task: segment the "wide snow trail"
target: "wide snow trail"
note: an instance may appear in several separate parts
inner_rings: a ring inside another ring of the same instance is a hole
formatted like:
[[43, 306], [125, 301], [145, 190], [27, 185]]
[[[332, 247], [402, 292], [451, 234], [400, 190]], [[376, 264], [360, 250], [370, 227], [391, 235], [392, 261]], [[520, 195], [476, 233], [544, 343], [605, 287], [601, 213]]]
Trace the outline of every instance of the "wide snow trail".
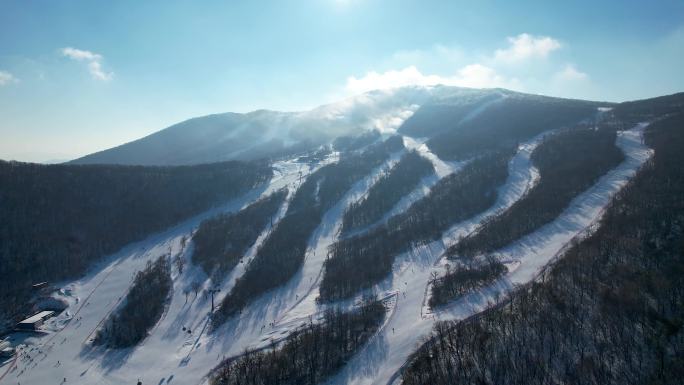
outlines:
[[402, 136], [405, 147], [407, 151], [415, 151], [432, 163], [435, 172], [422, 178], [413, 190], [403, 197], [387, 212], [377, 221], [361, 228], [355, 229], [341, 236], [347, 238], [367, 232], [378, 226], [386, 223], [390, 218], [407, 210], [412, 204], [426, 196], [434, 185], [446, 176], [460, 171], [470, 160], [455, 162], [447, 162], [440, 159], [434, 154], [429, 149], [425, 143], [425, 138], [417, 139], [406, 136]]
[[[257, 342], [250, 345], [249, 348], [258, 348], [275, 340], [279, 340], [287, 336], [296, 328], [309, 320], [309, 317], [316, 317], [322, 314], [321, 309], [317, 306], [316, 299], [319, 295], [318, 289], [323, 272], [323, 265], [326, 260], [329, 246], [338, 240], [345, 210], [353, 203], [365, 196], [370, 188], [382, 174], [396, 164], [405, 151], [399, 151], [391, 155], [384, 164], [376, 168], [368, 175], [353, 185], [337, 203], [325, 213], [319, 226], [310, 240], [303, 267], [285, 288], [277, 290], [273, 297], [280, 297], [285, 304], [265, 318], [264, 331]], [[263, 305], [257, 305], [256, 311], [261, 311]], [[272, 299], [266, 298], [258, 302]]]
[[407, 210], [412, 204], [426, 196], [432, 187], [443, 178], [451, 174], [459, 172], [469, 161], [447, 162], [440, 159], [433, 153], [429, 149], [424, 140], [418, 140], [410, 137], [404, 136], [404, 143], [407, 150], [413, 150], [431, 162], [435, 170], [435, 173], [423, 178], [413, 191], [412, 191], [404, 197], [384, 216], [380, 222], [383, 223], [393, 216], [400, 214]]
[[428, 338], [436, 320], [464, 317], [484, 309], [489, 299], [493, 300], [494, 296], [485, 298], [467, 311], [432, 314], [426, 306], [430, 280], [433, 273], [443, 274], [444, 253], [447, 248], [457, 242], [460, 237], [467, 235], [478, 229], [484, 221], [505, 211], [526, 194], [539, 181], [539, 173], [531, 161], [531, 154], [542, 141], [545, 136], [554, 133], [551, 131], [541, 134], [519, 146], [517, 153], [509, 162], [509, 175], [507, 181], [499, 188], [497, 202], [486, 211], [473, 218], [457, 224], [444, 233], [442, 239], [416, 248], [399, 256], [394, 263], [392, 276], [376, 286], [375, 291], [381, 293], [398, 292], [398, 300], [393, 318], [372, 343], [355, 356], [341, 372], [330, 380], [328, 384], [384, 384], [396, 379], [397, 372], [424, 339]]
[[417, 139], [405, 136], [403, 137], [406, 150], [413, 150], [417, 152], [422, 156], [429, 160], [434, 166], [436, 175], [440, 179], [460, 169], [462, 162], [450, 162], [444, 161], [431, 152], [425, 142], [426, 138]]
[[648, 123], [640, 123], [633, 129], [619, 132], [616, 143], [625, 155], [625, 161], [603, 176], [590, 188], [574, 198], [566, 209], [552, 222], [547, 224], [530, 234], [497, 251], [494, 255], [508, 267], [509, 271], [505, 277], [492, 285], [453, 303], [440, 313], [440, 317], [461, 319], [472, 314], [472, 310], [505, 294], [513, 285], [524, 284], [536, 278], [543, 268], [555, 258], [561, 257], [573, 240], [580, 239], [589, 235], [595, 230], [607, 206], [612, 199], [652, 155], [654, 151], [643, 144], [643, 132]]
[[[290, 160], [276, 163], [274, 175], [269, 183], [217, 208], [208, 211], [170, 229], [128, 246], [97, 265], [84, 277], [73, 282], [63, 284], [59, 296], [69, 303], [69, 307], [61, 314], [48, 322], [47, 327], [51, 332], [42, 335], [12, 334], [13, 341], [28, 344], [28, 356], [18, 360], [17, 364], [1, 382], [9, 384], [61, 384], [66, 377], [68, 384], [135, 384], [140, 377], [145, 384], [177, 383], [181, 384], [194, 383], [216, 363], [216, 352], [210, 361], [200, 348], [202, 341], [198, 341], [211, 306], [211, 300], [200, 293], [197, 298], [192, 290], [187, 296], [183, 293], [195, 282], [206, 288], [210, 283], [202, 271], [190, 263], [191, 249], [190, 237], [201, 221], [219, 213], [237, 211], [259, 198], [282, 188], [295, 185], [311, 171], [309, 165]], [[184, 256], [186, 262], [184, 272], [180, 274], [175, 266], [173, 272], [174, 284], [171, 299], [164, 314], [147, 339], [138, 348], [106, 351], [91, 346], [89, 342], [96, 330], [126, 295], [136, 272], [144, 268], [148, 262], [167, 254]], [[192, 351], [202, 351], [201, 365], [192, 366]], [[230, 285], [235, 280], [231, 276], [222, 285]], [[190, 328], [190, 333], [181, 331], [183, 326]]]
[[[416, 201], [423, 198], [437, 182], [446, 176], [460, 171], [467, 161], [457, 162], [447, 162], [443, 161], [430, 151], [423, 141], [409, 137], [403, 136], [404, 145], [407, 151], [415, 150], [422, 156], [431, 161], [435, 169], [435, 173], [422, 179], [416, 188], [404, 197], [380, 220], [375, 223], [346, 235], [351, 236], [368, 231], [374, 227], [386, 222], [389, 218], [406, 210]], [[319, 296], [320, 282], [322, 269], [312, 285], [296, 308], [286, 314], [279, 322], [291, 323], [295, 320], [301, 320], [312, 314], [320, 313], [316, 306], [316, 300]], [[346, 207], [362, 198], [372, 186], [367, 184], [365, 188], [365, 193], [361, 195], [349, 195], [342, 199], [341, 211], [330, 210], [331, 218], [334, 223], [333, 237], [321, 237], [316, 240], [317, 244], [315, 248], [320, 255], [327, 255], [328, 247], [338, 240], [342, 217]], [[380, 175], [376, 173], [369, 179], [374, 182]], [[349, 301], [348, 305], [352, 305], [355, 301]], [[386, 296], [392, 294], [386, 292]]]
[[[400, 369], [408, 357], [418, 346], [421, 340], [428, 337], [436, 320], [453, 320], [464, 319], [485, 309], [502, 297], [508, 294], [515, 284], [524, 284], [534, 279], [545, 266], [555, 257], [560, 257], [572, 240], [587, 234], [594, 229], [612, 198], [636, 173], [643, 164], [649, 159], [653, 152], [643, 145], [643, 131], [647, 124], [643, 123], [630, 130], [619, 133], [616, 143], [625, 154], [625, 160], [618, 166], [599, 179], [593, 186], [575, 198], [568, 207], [556, 220], [498, 252], [498, 257], [505, 262], [510, 270], [506, 277], [489, 286], [456, 301], [447, 307], [434, 314], [428, 314], [426, 303], [429, 288], [425, 287], [420, 321], [414, 321], [394, 351], [392, 345], [388, 345], [388, 360], [382, 364], [374, 375], [361, 378], [351, 378], [349, 383], [364, 383], [391, 384], [400, 382]], [[448, 246], [457, 242], [459, 234], [465, 234], [470, 231], [454, 231], [448, 242]], [[407, 296], [411, 296], [412, 301], [417, 301], [415, 294], [407, 291]], [[414, 314], [406, 314], [407, 318], [412, 316], [414, 320], [418, 319]], [[402, 305], [400, 301], [398, 306], [399, 312]], [[404, 301], [405, 308], [409, 301]], [[437, 272], [443, 273], [443, 269]]]
[[568, 245], [572, 239], [578, 236], [586, 236], [595, 226], [603, 215], [605, 208], [616, 193], [635, 175], [638, 170], [653, 154], [653, 150], [646, 147], [643, 143], [643, 132], [648, 123], [641, 123], [631, 130], [618, 132], [617, 145], [624, 151], [626, 159], [616, 168], [604, 176], [591, 188], [574, 199], [566, 210], [557, 219], [541, 228], [535, 232], [498, 251], [496, 255], [501, 260], [515, 266], [508, 276], [509, 281], [513, 284], [524, 283], [530, 281], [538, 273], [540, 268], [544, 266]]

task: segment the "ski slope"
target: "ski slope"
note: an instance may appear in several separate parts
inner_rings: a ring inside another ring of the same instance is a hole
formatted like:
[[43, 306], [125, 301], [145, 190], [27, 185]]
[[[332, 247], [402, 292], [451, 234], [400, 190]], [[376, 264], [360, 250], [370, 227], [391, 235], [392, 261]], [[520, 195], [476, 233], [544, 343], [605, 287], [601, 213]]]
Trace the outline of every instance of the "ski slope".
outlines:
[[[205, 364], [193, 366], [193, 353], [200, 350], [202, 333], [212, 301], [201, 294], [197, 296], [192, 292], [186, 297], [184, 293], [194, 282], [199, 282], [205, 288], [212, 284], [200, 269], [189, 262], [192, 250], [190, 239], [200, 222], [219, 213], [237, 211], [261, 197], [286, 187], [292, 189], [313, 169], [309, 165], [291, 160], [274, 163], [274, 176], [268, 184], [226, 204], [195, 217], [175, 227], [128, 246], [96, 266], [84, 277], [73, 282], [62, 283], [58, 296], [70, 304], [66, 310], [46, 324], [46, 332], [41, 334], [15, 334], [10, 337], [14, 345], [23, 344], [21, 358], [9, 368], [7, 374], [0, 383], [48, 384], [61, 383], [66, 378], [69, 384], [135, 384], [138, 378], [144, 379], [143, 383], [193, 383], [203, 376], [217, 361], [209, 362], [206, 356], [196, 362]], [[147, 339], [137, 348], [106, 351], [89, 343], [98, 328], [126, 295], [136, 272], [144, 268], [149, 261], [168, 254], [186, 258], [186, 268], [182, 274], [174, 268], [172, 297], [164, 314]], [[230, 286], [243, 267], [239, 265], [230, 277], [220, 284], [225, 287]], [[324, 163], [335, 161], [336, 154], [332, 154]], [[182, 326], [189, 327], [192, 333], [182, 333]], [[282, 215], [282, 208], [277, 216]]]
[[[304, 178], [318, 167], [337, 160], [335, 152], [315, 168], [292, 159], [274, 163], [275, 173], [269, 184], [145, 240], [128, 246], [96, 266], [83, 278], [62, 284], [58, 295], [69, 303], [67, 310], [49, 322], [43, 335], [15, 334], [12, 342], [25, 344], [18, 359], [0, 368], [0, 384], [61, 384], [65, 378], [69, 384], [135, 384], [139, 378], [145, 384], [199, 384], [207, 382], [207, 375], [223, 358], [241, 355], [247, 349], [258, 349], [285, 338], [295, 329], [310, 319], [317, 319], [326, 306], [316, 303], [321, 275], [329, 246], [338, 239], [343, 213], [349, 205], [364, 196], [383, 171], [395, 164], [403, 153], [398, 152], [351, 188], [338, 203], [325, 213], [321, 223], [311, 238], [303, 266], [287, 284], [259, 298], [212, 334], [207, 334], [211, 301], [205, 289], [220, 288], [216, 304], [224, 297], [242, 274], [271, 229], [267, 227], [234, 270], [222, 282], [211, 282], [201, 269], [191, 263], [192, 247], [191, 236], [201, 221], [219, 213], [239, 210], [260, 197], [288, 187], [288, 197], [272, 220], [275, 225], [285, 213], [290, 199]], [[336, 375], [329, 380], [329, 384], [382, 384], [395, 382], [406, 359], [430, 333], [436, 320], [461, 319], [481, 311], [515, 285], [529, 282], [575, 238], [591, 230], [614, 194], [631, 178], [652, 153], [642, 142], [644, 123], [634, 129], [618, 133], [617, 144], [626, 154], [625, 161], [605, 175], [592, 187], [574, 199], [569, 207], [553, 222], [497, 252], [497, 256], [510, 268], [505, 278], [434, 313], [426, 305], [432, 273], [443, 273], [444, 251], [461, 237], [476, 231], [483, 221], [504, 211], [523, 196], [540, 178], [529, 157], [548, 132], [520, 145], [509, 165], [509, 178], [499, 189], [497, 201], [490, 209], [447, 230], [441, 239], [397, 256], [392, 275], [373, 289], [391, 308], [381, 329], [361, 351]], [[98, 328], [126, 295], [134, 275], [150, 261], [168, 254], [186, 259], [184, 272], [173, 269], [173, 290], [164, 315], [141, 345], [131, 349], [105, 350], [89, 343]], [[432, 162], [436, 171], [399, 202], [386, 217], [402, 211], [424, 196], [439, 179], [461, 169], [466, 162], [443, 162], [432, 153], [422, 141], [404, 137], [407, 150], [415, 150]], [[355, 300], [339, 304], [353, 307]], [[200, 286], [196, 296], [193, 286]]]
[[392, 276], [376, 287], [378, 292], [398, 292], [398, 298], [394, 317], [380, 335], [359, 354], [336, 376], [327, 384], [391, 384], [400, 382], [400, 370], [410, 355], [430, 334], [436, 321], [462, 319], [482, 311], [504, 295], [515, 285], [528, 282], [536, 277], [540, 269], [547, 265], [554, 256], [558, 256], [574, 237], [590, 230], [596, 224], [613, 195], [621, 189], [651, 155], [651, 151], [643, 145], [642, 136], [646, 124], [640, 124], [632, 130], [619, 133], [616, 144], [625, 152], [626, 159], [617, 167], [604, 176], [592, 187], [573, 200], [570, 206], [553, 222], [499, 252], [498, 257], [507, 264], [510, 270], [507, 276], [482, 290], [467, 296], [434, 313], [428, 309], [429, 282], [433, 273], [442, 274], [445, 261], [444, 253], [447, 248], [457, 242], [459, 238], [475, 231], [484, 220], [504, 211], [523, 196], [538, 181], [539, 173], [531, 163], [529, 156], [549, 131], [520, 146], [517, 153], [509, 164], [509, 178], [499, 191], [499, 198], [492, 208], [474, 218], [458, 224], [444, 233], [442, 240], [421, 246], [400, 256], [395, 263]]
[[[240, 316], [230, 320], [211, 335], [207, 334], [212, 299], [205, 294], [206, 289], [221, 288], [215, 304], [229, 292], [271, 230], [269, 225], [246, 253], [242, 262], [221, 282], [211, 282], [201, 268], [191, 263], [192, 247], [191, 236], [201, 221], [218, 213], [239, 210], [260, 197], [285, 187], [289, 190], [288, 197], [273, 219], [274, 225], [285, 214], [289, 200], [306, 176], [314, 170], [309, 165], [290, 160], [276, 163], [274, 176], [269, 185], [167, 231], [130, 246], [109, 258], [84, 278], [63, 285], [59, 295], [70, 303], [67, 310], [47, 323], [49, 331], [41, 335], [14, 335], [14, 343], [25, 343], [26, 355], [7, 368], [8, 373], [0, 383], [62, 383], [66, 377], [67, 383], [84, 384], [134, 384], [140, 379], [146, 384], [192, 384], [206, 382], [206, 376], [223, 358], [241, 354], [247, 349], [257, 349], [283, 339], [304, 322], [321, 313], [311, 295], [320, 278], [328, 247], [337, 239], [343, 213], [348, 205], [362, 197], [382, 173], [397, 162], [404, 152], [400, 151], [391, 155], [389, 159], [352, 187], [336, 205], [328, 211], [311, 239], [303, 267], [289, 283], [261, 297], [247, 307]], [[97, 330], [126, 295], [135, 273], [145, 267], [147, 262], [168, 254], [184, 258], [186, 262], [182, 273], [174, 265], [172, 294], [162, 318], [140, 345], [130, 349], [108, 350], [92, 346], [90, 342]], [[338, 160], [335, 153], [316, 167]], [[387, 303], [394, 303], [394, 297], [388, 297]], [[196, 295], [193, 283], [200, 287]]]
[[434, 185], [446, 176], [459, 171], [464, 166], [469, 162], [468, 160], [457, 162], [447, 162], [440, 159], [430, 151], [425, 143], [426, 138], [417, 139], [406, 136], [402, 136], [404, 145], [407, 151], [415, 151], [423, 157], [431, 162], [435, 171], [429, 175], [422, 178], [413, 190], [403, 197], [387, 212], [378, 220], [374, 223], [368, 225], [348, 232], [343, 235], [346, 238], [361, 234], [387, 222], [390, 218], [407, 210], [412, 204], [426, 196]]

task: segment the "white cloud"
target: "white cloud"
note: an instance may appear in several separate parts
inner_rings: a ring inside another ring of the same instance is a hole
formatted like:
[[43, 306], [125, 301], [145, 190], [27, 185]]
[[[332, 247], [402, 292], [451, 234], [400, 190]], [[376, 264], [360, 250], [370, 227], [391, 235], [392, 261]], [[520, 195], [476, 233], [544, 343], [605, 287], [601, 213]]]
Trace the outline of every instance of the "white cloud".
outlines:
[[100, 61], [102, 58], [102, 56], [98, 54], [86, 50], [82, 50], [70, 47], [62, 48], [62, 54], [72, 59], [79, 60], [96, 61]]
[[486, 53], [467, 52], [459, 48], [453, 48], [437, 44], [425, 50], [411, 50], [397, 51], [384, 66], [394, 69], [383, 72], [371, 71], [360, 77], [351, 76], [346, 79], [346, 92], [357, 94], [372, 90], [394, 88], [412, 85], [425, 86], [441, 84], [446, 85], [476, 88], [488, 88], [501, 87], [526, 92], [566, 95], [571, 91], [576, 95], [593, 87], [590, 77], [572, 64], [560, 62], [551, 55], [562, 47], [561, 43], [552, 37], [523, 33], [516, 36], [507, 37], [509, 45]]
[[9, 84], [18, 82], [18, 80], [15, 76], [8, 72], [0, 70], [0, 86], [8, 85]]
[[102, 68], [102, 62], [103, 58], [102, 55], [85, 50], [82, 50], [70, 47], [66, 47], [61, 50], [63, 56], [67, 57], [74, 60], [79, 61], [87, 62], [87, 67], [92, 77], [99, 80], [106, 81], [111, 80], [113, 76], [113, 72], [105, 72]]
[[412, 85], [425, 86], [441, 84], [445, 85], [478, 88], [503, 87], [515, 87], [519, 84], [516, 79], [508, 79], [496, 73], [494, 69], [481, 64], [471, 64], [460, 68], [453, 76], [427, 75], [422, 73], [414, 66], [410, 66], [400, 70], [392, 70], [380, 73], [374, 71], [368, 72], [365, 76], [358, 78], [353, 76], [347, 77], [346, 89], [353, 93], [360, 93], [377, 89], [384, 89], [400, 87]]
[[540, 90], [546, 93], [559, 96], [577, 98], [590, 98], [597, 94], [597, 90], [596, 86], [591, 80], [589, 75], [579, 70], [573, 64], [567, 63], [562, 66], [550, 76], [549, 80], [545, 82], [544, 87]]
[[531, 58], [545, 58], [551, 52], [561, 48], [560, 42], [553, 38], [546, 36], [534, 36], [526, 33], [522, 33], [517, 36], [507, 38], [510, 44], [509, 48], [496, 50], [494, 54], [494, 60], [499, 62], [512, 63], [522, 61]]
[[581, 81], [586, 80], [589, 78], [587, 74], [578, 70], [574, 65], [570, 64], [566, 64], [566, 66], [562, 70], [558, 72], [554, 75], [558, 80], [569, 81]]

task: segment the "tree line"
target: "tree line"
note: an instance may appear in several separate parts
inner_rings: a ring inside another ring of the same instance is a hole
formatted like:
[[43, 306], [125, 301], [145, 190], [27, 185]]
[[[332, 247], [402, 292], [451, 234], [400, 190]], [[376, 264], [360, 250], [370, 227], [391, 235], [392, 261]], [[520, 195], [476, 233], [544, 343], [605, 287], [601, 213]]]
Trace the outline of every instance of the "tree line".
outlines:
[[171, 277], [171, 268], [169, 257], [161, 256], [153, 263], [149, 260], [145, 269], [137, 273], [131, 287], [119, 309], [112, 313], [96, 334], [93, 343], [97, 345], [102, 345], [113, 348], [125, 348], [135, 346], [147, 337], [148, 333], [160, 319], [164, 311], [165, 304], [171, 291], [173, 284]]
[[248, 352], [236, 359], [223, 362], [215, 370], [209, 382], [213, 385], [313, 385], [320, 383], [343, 367], [346, 362], [377, 332], [385, 317], [386, 310], [382, 302], [377, 300], [368, 300], [360, 308], [346, 312], [336, 309], [326, 311], [322, 323], [310, 323], [291, 334], [280, 347], [273, 346], [269, 349], [262, 351]]
[[513, 147], [484, 155], [468, 164], [459, 172], [449, 175], [438, 182], [424, 198], [414, 203], [408, 210], [389, 219], [387, 223], [362, 234], [343, 239], [331, 245], [329, 252], [330, 257], [325, 261], [325, 272], [320, 289], [321, 300], [328, 301], [351, 297], [360, 290], [370, 287], [383, 279], [391, 272], [394, 259], [397, 255], [417, 244], [439, 239], [444, 231], [454, 224], [483, 211], [495, 203], [497, 196], [497, 188], [504, 183], [508, 175], [508, 161], [514, 152]]
[[273, 173], [266, 163], [228, 162], [196, 166], [154, 167], [103, 165], [45, 165], [0, 161], [0, 280], [0, 306], [3, 316], [10, 320], [21, 317], [30, 311], [31, 284], [43, 281], [57, 281], [75, 277], [81, 274], [95, 261], [154, 232], [162, 230], [214, 206], [227, 201], [267, 182]]
[[333, 149], [337, 151], [344, 152], [355, 151], [367, 146], [381, 139], [381, 133], [377, 130], [370, 130], [370, 131], [354, 136], [344, 136], [336, 138], [333, 142]]
[[466, 256], [471, 257], [480, 253], [489, 253], [499, 249], [531, 233], [557, 218], [568, 206], [572, 200], [594, 184], [600, 177], [615, 167], [624, 160], [624, 154], [615, 144], [616, 135], [614, 131], [587, 129], [576, 129], [559, 133], [546, 138], [532, 154], [533, 164], [538, 168], [540, 175], [539, 182], [521, 199], [516, 202], [505, 212], [485, 222], [477, 232], [461, 240], [449, 250], [450, 257]]
[[342, 228], [343, 232], [348, 232], [377, 222], [403, 198], [415, 188], [423, 177], [434, 173], [434, 168], [431, 162], [412, 150], [404, 155], [396, 165], [386, 172], [373, 184], [364, 198], [351, 204], [343, 215]]
[[680, 113], [655, 123], [647, 130], [646, 143], [655, 150], [654, 157], [642, 168], [634, 179], [614, 197], [594, 234], [574, 244], [560, 260], [548, 268], [541, 279], [512, 293], [509, 299], [479, 316], [463, 322], [448, 322], [437, 325], [433, 338], [415, 353], [403, 375], [403, 384], [569, 384], [679, 384], [684, 374], [684, 245], [684, 155], [684, 109]]
[[305, 182], [299, 187], [291, 201], [285, 216], [279, 222], [259, 248], [255, 257], [248, 266], [243, 276], [238, 279], [230, 293], [224, 297], [219, 307], [212, 317], [212, 328], [215, 329], [229, 318], [242, 310], [247, 304], [261, 295], [288, 282], [302, 266], [310, 237], [319, 225], [325, 212], [341, 199], [344, 194], [358, 181], [385, 162], [393, 152], [403, 149], [403, 142], [400, 137], [392, 137], [383, 142], [373, 145], [361, 153], [343, 153], [339, 162], [322, 167], [307, 178]]
[[491, 283], [502, 276], [507, 272], [507, 268], [499, 261], [493, 258], [489, 258], [483, 263], [451, 266], [447, 265], [445, 274], [439, 277], [435, 277], [431, 282], [431, 295], [429, 301], [429, 306], [433, 309], [445, 305], [462, 297], [465, 295]]
[[208, 275], [215, 276], [219, 279], [235, 267], [249, 247], [255, 242], [257, 238], [275, 214], [287, 196], [287, 189], [282, 189], [258, 200], [247, 207], [235, 213], [222, 214], [206, 220], [202, 222], [193, 237], [194, 246], [193, 261], [201, 266]]

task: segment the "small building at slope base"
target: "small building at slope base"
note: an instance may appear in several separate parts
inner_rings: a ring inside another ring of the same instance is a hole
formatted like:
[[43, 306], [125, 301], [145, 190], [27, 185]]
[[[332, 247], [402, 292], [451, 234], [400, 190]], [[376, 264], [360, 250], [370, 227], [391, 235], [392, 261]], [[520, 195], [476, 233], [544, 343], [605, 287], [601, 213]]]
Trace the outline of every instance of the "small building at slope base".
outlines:
[[18, 323], [16, 329], [23, 331], [34, 331], [39, 329], [43, 325], [44, 321], [53, 316], [55, 311], [42, 311]]

